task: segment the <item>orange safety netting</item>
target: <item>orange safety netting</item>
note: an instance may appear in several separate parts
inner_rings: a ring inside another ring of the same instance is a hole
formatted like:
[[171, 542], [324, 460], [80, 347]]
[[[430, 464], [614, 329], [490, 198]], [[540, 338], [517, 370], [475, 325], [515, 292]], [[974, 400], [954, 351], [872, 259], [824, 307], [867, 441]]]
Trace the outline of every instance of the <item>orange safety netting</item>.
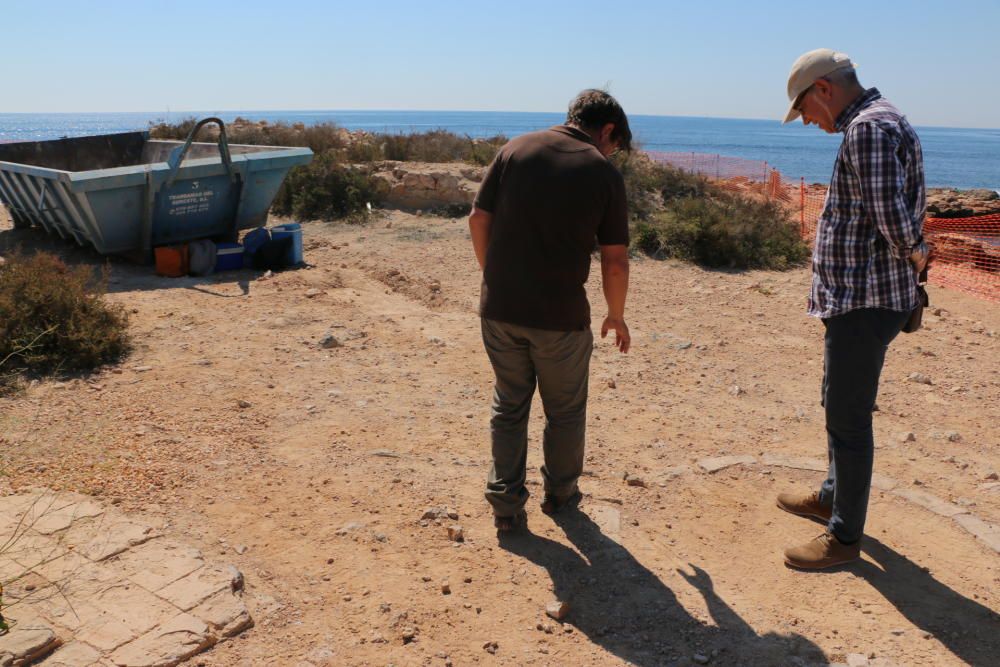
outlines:
[[[992, 301], [1000, 302], [1000, 215], [984, 215], [962, 219], [927, 218], [924, 227], [925, 237], [933, 249], [933, 262], [929, 271], [929, 279], [931, 283], [956, 289]], [[649, 156], [655, 161], [707, 177], [725, 190], [751, 197], [761, 197], [782, 203], [790, 210], [803, 238], [811, 244], [815, 236], [817, 223], [824, 207], [827, 186], [819, 184], [806, 184], [804, 179], [789, 180], [766, 162], [708, 154], [667, 152], [648, 152]]]

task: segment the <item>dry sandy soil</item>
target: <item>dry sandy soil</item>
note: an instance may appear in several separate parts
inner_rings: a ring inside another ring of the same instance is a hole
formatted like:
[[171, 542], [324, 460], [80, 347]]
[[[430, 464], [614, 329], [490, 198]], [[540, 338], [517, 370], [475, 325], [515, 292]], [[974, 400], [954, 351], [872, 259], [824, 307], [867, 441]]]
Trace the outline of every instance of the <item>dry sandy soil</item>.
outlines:
[[[675, 262], [634, 261], [628, 313], [634, 349], [624, 357], [599, 340], [592, 363], [587, 465], [580, 511], [553, 520], [539, 512], [540, 404], [532, 412], [528, 535], [498, 541], [482, 492], [489, 461], [487, 426], [492, 380], [475, 313], [479, 280], [464, 221], [391, 212], [366, 226], [306, 225], [307, 268], [266, 276], [250, 271], [198, 279], [157, 278], [149, 268], [112, 262], [109, 298], [130, 308], [136, 350], [125, 362], [87, 377], [36, 382], [19, 397], [0, 400], [0, 488], [42, 485], [85, 492], [143, 518], [165, 520], [173, 534], [242, 568], [256, 627], [195, 659], [206, 665], [683, 665], [706, 660], [714, 665], [894, 664], [903, 665], [996, 665], [1000, 649], [1000, 557], [952, 521], [887, 492], [873, 491], [863, 562], [821, 575], [791, 571], [782, 564], [781, 548], [815, 537], [822, 527], [780, 512], [773, 503], [777, 492], [817, 485], [820, 473], [762, 465], [764, 454], [824, 458], [825, 442], [818, 392], [822, 365], [822, 325], [804, 314], [808, 271], [721, 273]], [[997, 355], [1000, 308], [961, 294], [932, 288], [932, 304], [945, 310], [917, 334], [900, 336], [889, 351], [876, 418], [876, 472], [956, 504], [1000, 525], [1000, 489], [993, 481], [1000, 466], [1000, 366]], [[0, 245], [54, 249], [73, 262], [99, 263], [92, 254], [2, 222]], [[706, 456], [751, 455], [757, 462], [707, 474], [695, 464]], [[546, 604], [558, 598], [572, 605], [563, 624], [546, 617]], [[451, 507], [459, 518], [421, 519], [427, 509]], [[596, 318], [604, 313], [597, 280], [589, 285]], [[461, 524], [466, 541], [450, 542], [446, 529]], [[329, 350], [318, 343], [328, 331], [342, 344]], [[626, 484], [625, 472], [643, 479], [645, 487]], [[933, 384], [908, 381], [918, 371]]]

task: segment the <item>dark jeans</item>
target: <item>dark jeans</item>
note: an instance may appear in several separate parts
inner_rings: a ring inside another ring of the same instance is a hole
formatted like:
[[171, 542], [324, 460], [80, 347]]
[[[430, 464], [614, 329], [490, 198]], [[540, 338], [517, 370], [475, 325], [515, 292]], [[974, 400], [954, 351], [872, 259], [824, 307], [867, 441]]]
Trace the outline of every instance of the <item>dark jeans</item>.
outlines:
[[514, 516], [523, 507], [529, 496], [526, 487], [527, 431], [530, 406], [537, 385], [542, 400], [546, 421], [543, 437], [544, 465], [541, 470], [546, 492], [563, 497], [576, 491], [578, 479], [583, 470], [589, 364], [593, 348], [593, 336], [590, 329], [566, 332], [536, 329], [482, 318], [481, 322], [484, 345], [496, 376], [490, 425], [493, 465], [488, 478], [486, 496], [498, 517]]
[[833, 508], [828, 528], [839, 541], [846, 543], [855, 543], [862, 537], [866, 518], [872, 472], [874, 447], [872, 415], [876, 400], [880, 375], [888, 345], [899, 333], [909, 314], [883, 309], [859, 309], [823, 320], [826, 327], [822, 403], [825, 408], [829, 464], [828, 479], [821, 485], [820, 502]]

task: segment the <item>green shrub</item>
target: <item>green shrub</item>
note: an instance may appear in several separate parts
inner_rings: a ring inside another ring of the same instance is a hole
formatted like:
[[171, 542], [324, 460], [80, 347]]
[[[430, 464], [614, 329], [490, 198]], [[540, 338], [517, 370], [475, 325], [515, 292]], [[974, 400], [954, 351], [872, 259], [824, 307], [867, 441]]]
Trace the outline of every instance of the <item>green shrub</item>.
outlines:
[[664, 209], [649, 220], [635, 225], [633, 246], [656, 257], [671, 257], [693, 261], [706, 266], [740, 269], [786, 269], [802, 263], [809, 255], [808, 247], [802, 240], [787, 210], [779, 204], [720, 193], [709, 197], [685, 197], [668, 202]]
[[306, 219], [319, 219], [332, 220], [367, 210], [366, 204], [378, 202], [379, 195], [374, 182], [365, 171], [341, 162], [335, 153], [329, 151], [315, 156], [310, 164], [294, 168], [287, 177], [272, 206], [275, 213]]
[[109, 304], [103, 299], [105, 275], [97, 281], [89, 267], [70, 268], [52, 254], [40, 253], [29, 255], [14, 253], [0, 267], [0, 386], [11, 387], [17, 375], [24, 373], [43, 374], [90, 370], [102, 364], [121, 358], [129, 349], [127, 314], [121, 306]]
[[635, 222], [648, 220], [656, 213], [662, 211], [666, 202], [685, 197], [702, 197], [717, 193], [717, 189], [704, 177], [688, 173], [674, 167], [654, 162], [644, 153], [637, 151], [630, 154], [617, 156], [613, 159], [622, 173], [625, 181], [631, 219]]
[[427, 132], [406, 134], [384, 134], [374, 135], [374, 140], [380, 145], [383, 159], [398, 161], [415, 161], [436, 163], [449, 162], [467, 162], [483, 165], [488, 164], [502, 145], [507, 141], [504, 136], [496, 136], [485, 140], [474, 139], [468, 136], [462, 137], [441, 129]]

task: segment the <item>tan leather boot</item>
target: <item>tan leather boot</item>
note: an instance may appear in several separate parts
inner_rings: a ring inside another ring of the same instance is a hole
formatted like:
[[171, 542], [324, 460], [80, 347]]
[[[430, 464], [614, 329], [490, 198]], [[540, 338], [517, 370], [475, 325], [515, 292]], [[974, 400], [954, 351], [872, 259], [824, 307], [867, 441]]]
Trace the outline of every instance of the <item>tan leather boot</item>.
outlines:
[[830, 521], [832, 509], [824, 506], [820, 503], [818, 491], [809, 494], [783, 493], [778, 495], [777, 504], [779, 508], [796, 515], [818, 520], [824, 523]]
[[860, 543], [848, 545], [840, 543], [829, 531], [824, 533], [805, 544], [790, 548], [785, 550], [785, 563], [792, 567], [811, 570], [828, 568], [854, 561], [860, 557]]

